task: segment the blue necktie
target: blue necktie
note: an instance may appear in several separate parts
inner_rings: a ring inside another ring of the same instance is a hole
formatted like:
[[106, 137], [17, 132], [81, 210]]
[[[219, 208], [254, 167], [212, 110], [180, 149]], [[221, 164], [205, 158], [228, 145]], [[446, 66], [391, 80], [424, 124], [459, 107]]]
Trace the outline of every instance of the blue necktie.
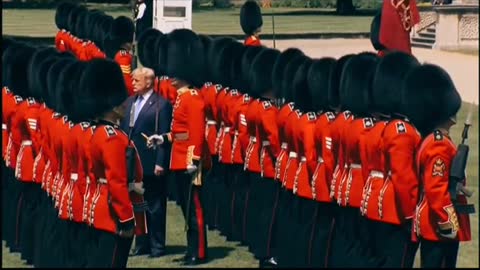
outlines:
[[136, 122], [137, 119], [140, 111], [141, 111], [141, 106], [140, 106], [144, 98], [142, 97], [144, 96], [139, 96], [137, 99], [135, 106], [134, 118], [134, 122]]

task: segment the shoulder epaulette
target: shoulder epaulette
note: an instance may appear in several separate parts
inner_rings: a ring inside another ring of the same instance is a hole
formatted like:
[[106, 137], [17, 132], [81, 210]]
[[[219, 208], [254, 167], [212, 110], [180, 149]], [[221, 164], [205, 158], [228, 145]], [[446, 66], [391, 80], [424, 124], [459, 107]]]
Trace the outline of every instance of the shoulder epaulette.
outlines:
[[308, 112], [307, 114], [307, 118], [309, 121], [313, 121], [317, 119], [317, 116], [315, 112]]
[[444, 137], [442, 132], [439, 130], [435, 130], [434, 133], [434, 139], [435, 141], [439, 141], [443, 140], [443, 136]]
[[239, 94], [237, 89], [232, 89], [230, 92], [231, 96], [238, 96]]
[[251, 98], [248, 94], [244, 94], [243, 102], [246, 103], [250, 102]]
[[350, 111], [344, 111], [344, 114], [343, 112], [345, 119], [347, 119], [352, 115]]
[[293, 111], [297, 114], [297, 115], [299, 118], [303, 115], [301, 111], [297, 109]]
[[93, 135], [97, 127], [96, 125], [92, 125], [90, 129], [90, 130], [92, 134]]
[[62, 118], [64, 124], [67, 123], [68, 119], [68, 116], [66, 115], [65, 114]]
[[61, 114], [57, 112], [55, 112], [52, 114], [52, 118], [57, 118], [61, 117]]
[[167, 80], [170, 78], [167, 76], [162, 76], [161, 75], [160, 80]]
[[90, 128], [90, 123], [88, 122], [82, 122], [81, 121], [80, 126], [84, 132], [89, 126]]
[[106, 132], [108, 137], [111, 137], [117, 135], [117, 133], [114, 127], [107, 125], [108, 126], [104, 126], [104, 128]]
[[223, 89], [222, 85], [221, 84], [217, 84], [216, 83], [215, 88], [217, 92], [217, 93]]
[[406, 133], [407, 131], [406, 127], [404, 122], [397, 122], [396, 125], [396, 130], [398, 134]]
[[335, 120], [335, 114], [332, 112], [327, 112], [325, 113], [328, 120], [331, 121]]
[[22, 102], [23, 100], [24, 99], [20, 96], [16, 95], [14, 97], [16, 105], [17, 104], [18, 104]]
[[212, 83], [210, 82], [205, 82], [204, 86], [207, 87], [213, 86], [212, 85]]
[[34, 105], [36, 103], [34, 98], [33, 97], [29, 97], [28, 99], [27, 97], [27, 101], [28, 105]]
[[10, 94], [11, 92], [9, 88], [8, 87], [4, 87], [5, 90], [7, 94]]
[[75, 125], [72, 121], [69, 121], [69, 128], [72, 129]]
[[262, 104], [264, 109], [268, 109], [272, 107], [272, 105], [270, 101], [263, 101]]
[[363, 118], [363, 122], [364, 128], [372, 128], [374, 125], [373, 119], [368, 117], [367, 118]]
[[122, 56], [124, 56], [128, 54], [126, 50], [122, 49], [119, 51]]
[[294, 102], [289, 102], [288, 105], [291, 110], [294, 110]]
[[198, 91], [194, 89], [191, 89], [190, 92], [192, 96], [197, 96], [198, 95]]

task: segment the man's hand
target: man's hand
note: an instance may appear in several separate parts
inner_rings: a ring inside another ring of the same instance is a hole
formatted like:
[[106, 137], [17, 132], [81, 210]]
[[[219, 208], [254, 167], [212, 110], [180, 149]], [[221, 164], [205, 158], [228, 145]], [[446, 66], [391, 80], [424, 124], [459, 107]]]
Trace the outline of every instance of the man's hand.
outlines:
[[132, 238], [134, 235], [134, 228], [125, 231], [121, 230], [118, 232], [118, 235], [123, 238]]
[[162, 166], [156, 165], [155, 164], [154, 175], [159, 176], [164, 174], [164, 170]]
[[189, 164], [188, 166], [187, 164], [187, 173], [190, 174], [194, 173], [196, 172], [198, 168], [197, 166], [193, 164]]
[[162, 136], [156, 134], [149, 137], [148, 136], [147, 142], [147, 146], [148, 148], [152, 148], [155, 145], [160, 145], [164, 143], [164, 140]]

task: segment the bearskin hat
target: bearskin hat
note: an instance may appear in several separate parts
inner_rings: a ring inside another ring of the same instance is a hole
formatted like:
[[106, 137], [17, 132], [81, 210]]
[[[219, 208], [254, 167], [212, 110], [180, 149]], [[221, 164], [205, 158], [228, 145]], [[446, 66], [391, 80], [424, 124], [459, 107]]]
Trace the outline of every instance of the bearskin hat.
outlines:
[[[44, 80], [46, 76], [46, 72], [40, 68], [40, 66], [44, 60], [52, 56], [56, 56], [57, 52], [55, 48], [51, 47], [46, 47], [37, 50], [33, 55], [29, 63], [28, 70], [28, 76], [29, 88], [31, 92], [31, 96], [38, 100], [42, 100], [44, 94], [44, 90], [42, 88], [43, 85], [41, 81], [45, 81]], [[43, 77], [40, 77], [39, 73], [43, 73]]]
[[95, 59], [88, 62], [82, 73], [80, 80], [80, 90], [77, 99], [78, 104], [77, 108], [82, 108], [86, 113], [82, 116], [88, 119], [98, 117], [120, 105], [125, 101], [128, 96], [122, 73], [118, 64], [112, 60], [104, 59]]
[[247, 86], [244, 85], [242, 70], [242, 60], [243, 56], [247, 49], [247, 46], [244, 46], [242, 43], [236, 42], [232, 43], [234, 49], [231, 56], [230, 77], [231, 87], [240, 91], [247, 94], [249, 90]]
[[252, 87], [251, 91], [254, 95], [262, 97], [264, 95], [269, 91], [273, 91], [272, 80], [272, 73], [273, 67], [280, 53], [278, 50], [274, 49], [267, 48], [261, 52], [254, 58], [251, 69], [250, 69], [252, 81]]
[[461, 98], [450, 76], [445, 70], [438, 66], [431, 64], [426, 64], [413, 68], [408, 74], [404, 83], [401, 96], [402, 104], [402, 113], [406, 115], [424, 137], [435, 130], [434, 129], [456, 115], [461, 106]]
[[381, 11], [375, 15], [371, 23], [370, 30], [370, 39], [371, 43], [375, 50], [380, 51], [385, 49], [385, 47], [381, 44], [380, 39], [380, 35], [381, 15]]
[[179, 79], [187, 82], [196, 87], [201, 87], [204, 81], [203, 70], [205, 66], [205, 58], [203, 45], [199, 37], [192, 31], [188, 29], [177, 29], [169, 33], [168, 38], [168, 57], [167, 74], [169, 77]]
[[137, 40], [138, 57], [142, 65], [149, 68], [153, 68], [155, 59], [150, 58], [148, 54], [152, 52], [155, 48], [155, 41], [157, 37], [163, 35], [158, 29], [153, 28], [149, 28], [147, 29], [141, 33]]
[[218, 52], [218, 56], [215, 64], [215, 75], [214, 77], [218, 79], [217, 82], [221, 84], [225, 87], [227, 86], [231, 88], [234, 88], [232, 84], [232, 76], [230, 72], [233, 62], [232, 55], [238, 50], [240, 43], [236, 41], [230, 43], [225, 46]]
[[400, 113], [401, 101], [398, 97], [402, 90], [403, 83], [409, 71], [414, 68], [420, 65], [419, 61], [412, 55], [401, 52], [391, 52], [380, 59], [376, 69], [376, 71], [373, 83], [371, 105], [373, 110], [381, 113], [388, 114], [397, 112]]
[[251, 97], [257, 98], [256, 94], [252, 91], [253, 87], [253, 80], [251, 77], [252, 73], [250, 71], [252, 67], [253, 62], [256, 56], [264, 50], [267, 48], [260, 46], [247, 46], [247, 48], [244, 53], [242, 57], [241, 63], [242, 67], [242, 73], [243, 81], [242, 85], [244, 86], [244, 91], [248, 92]]
[[354, 55], [355, 54], [348, 54], [343, 56], [338, 59], [333, 73], [332, 76], [330, 86], [328, 90], [328, 101], [330, 109], [331, 109], [335, 110], [339, 108], [341, 102], [340, 101], [340, 86], [341, 78], [345, 65]]
[[109, 32], [104, 43], [106, 55], [113, 59], [116, 53], [120, 48], [122, 44], [127, 43], [132, 43], [134, 37], [135, 27], [133, 21], [129, 18], [124, 16], [120, 16], [115, 18], [111, 24]]
[[63, 1], [57, 6], [55, 16], [55, 23], [58, 29], [62, 29], [69, 30], [68, 27], [68, 20], [69, 14], [73, 8], [77, 6], [76, 4], [71, 2]]
[[11, 46], [16, 46], [17, 42], [18, 43], [15, 39], [8, 37], [6, 37], [2, 36], [2, 54]]
[[253, 35], [255, 31], [263, 25], [263, 21], [260, 7], [255, 0], [249, 0], [242, 5], [240, 12], [240, 22], [242, 29], [246, 35]]
[[70, 120], [74, 122], [78, 122], [83, 119], [81, 119], [78, 114], [84, 110], [77, 110], [76, 98], [78, 94], [79, 88], [78, 88], [80, 77], [84, 68], [87, 64], [85, 62], [77, 61], [73, 61], [66, 65], [59, 75], [57, 85], [56, 100], [60, 101], [58, 108], [58, 112], [65, 115], [68, 115]]
[[77, 37], [76, 27], [78, 18], [81, 13], [84, 12], [88, 12], [88, 10], [83, 6], [75, 6], [70, 12], [68, 15], [68, 18], [67, 23], [68, 29], [66, 30], [70, 31], [70, 33], [76, 37]]
[[75, 31], [77, 38], [81, 39], [85, 39], [87, 38], [87, 34], [89, 31], [89, 29], [85, 29], [85, 22], [87, 19], [88, 15], [90, 12], [86, 9], [82, 9], [77, 16], [77, 19], [75, 23]]
[[47, 73], [47, 81], [48, 97], [46, 100], [45, 98], [46, 104], [49, 108], [58, 112], [61, 108], [61, 102], [58, 98], [57, 93], [59, 89], [56, 87], [60, 77], [60, 73], [64, 70], [65, 66], [76, 61], [76, 60], [71, 58], [65, 57], [61, 57], [55, 61], [50, 67]]
[[311, 94], [313, 105], [315, 111], [321, 111], [329, 109], [328, 105], [328, 93], [336, 65], [336, 59], [328, 57], [326, 57], [318, 60], [314, 60], [308, 72], [308, 84]]
[[58, 54], [54, 54], [47, 57], [40, 62], [38, 66], [38, 72], [34, 73], [36, 74], [34, 80], [36, 83], [35, 88], [32, 90], [36, 92], [34, 97], [38, 99], [39, 101], [43, 101], [47, 104], [51, 104], [51, 101], [47, 99], [49, 99], [48, 78], [48, 72], [51, 66], [59, 59]]
[[221, 38], [216, 38], [212, 40], [212, 44], [211, 44], [207, 55], [208, 59], [208, 67], [210, 76], [213, 83], [220, 83], [222, 75], [218, 71], [217, 73], [216, 64], [218, 61], [219, 54], [218, 52], [222, 51], [224, 47], [233, 42], [237, 42], [232, 38], [228, 37], [219, 37]]
[[310, 57], [305, 57], [304, 60], [296, 71], [293, 80], [293, 100], [295, 104], [295, 107], [303, 112], [309, 112], [314, 111], [311, 93], [308, 83], [308, 72], [313, 61]]
[[[208, 55], [212, 42], [212, 38], [207, 35], [199, 34], [199, 38], [201, 39], [204, 49], [205, 60], [205, 64], [208, 66], [210, 64]], [[211, 80], [210, 70], [207, 68], [205, 68], [204, 71], [205, 80], [210, 82]]]
[[[161, 34], [156, 37], [153, 43], [154, 44], [154, 48], [151, 52], [153, 59], [157, 59], [153, 68], [155, 72], [158, 76], [162, 76], [166, 74], [167, 63], [168, 57], [167, 50], [168, 42], [168, 35], [164, 34]], [[151, 53], [147, 53], [148, 56]]]
[[295, 57], [299, 55], [303, 55], [303, 52], [296, 48], [288, 48], [280, 54], [273, 66], [272, 75], [272, 86], [276, 97], [283, 98], [283, 74], [286, 67], [289, 62]]
[[[295, 87], [294, 84], [294, 80], [296, 76], [296, 72], [305, 61], [309, 60], [309, 58], [303, 54], [298, 54], [293, 57], [287, 64], [283, 72], [282, 85], [282, 96], [285, 100], [285, 102], [290, 102], [294, 101], [294, 91]], [[307, 73], [307, 71], [304, 72]]]
[[84, 32], [85, 39], [92, 41], [94, 41], [95, 37], [94, 32], [95, 26], [99, 18], [105, 14], [102, 11], [94, 9], [95, 10], [89, 10], [86, 15], [84, 21]]
[[22, 43], [22, 46], [10, 46], [4, 53], [2, 60], [2, 64], [5, 64], [4, 68], [5, 70], [3, 79], [3, 83], [15, 94], [25, 98], [30, 96], [30, 92], [28, 80], [28, 67], [30, 60], [32, 56], [35, 52], [35, 48]]
[[372, 84], [375, 73], [378, 57], [364, 54], [362, 55], [354, 55], [346, 64], [343, 71], [340, 84], [340, 95], [342, 110], [349, 110], [354, 114], [358, 116], [367, 116], [371, 112], [370, 107], [371, 92]]

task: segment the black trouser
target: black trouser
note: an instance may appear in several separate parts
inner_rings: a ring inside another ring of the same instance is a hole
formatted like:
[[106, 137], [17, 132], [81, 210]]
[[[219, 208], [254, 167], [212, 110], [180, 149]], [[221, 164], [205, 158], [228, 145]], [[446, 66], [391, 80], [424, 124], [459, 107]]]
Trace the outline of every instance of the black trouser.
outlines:
[[248, 201], [246, 211], [246, 240], [249, 246], [249, 250], [252, 252], [256, 241], [255, 237], [258, 235], [257, 231], [258, 225], [258, 217], [260, 213], [260, 204], [261, 198], [259, 197], [260, 187], [262, 179], [259, 173], [249, 172], [249, 180], [250, 186], [248, 192]]
[[98, 230], [92, 234], [94, 238], [96, 238], [95, 244], [88, 250], [88, 260], [87, 267], [90, 268], [98, 267], [101, 268], [126, 268], [128, 259], [129, 252], [133, 239], [134, 238], [123, 238], [113, 233]]
[[221, 164], [224, 168], [224, 172], [221, 176], [221, 192], [218, 197], [220, 205], [219, 214], [219, 228], [222, 235], [226, 236], [227, 241], [232, 241], [232, 200], [234, 191], [233, 190], [233, 184], [234, 178], [233, 174], [234, 166], [233, 164]]
[[442, 242], [425, 240], [426, 239], [420, 239], [421, 265], [422, 268], [455, 268], [456, 266], [459, 245], [459, 241], [446, 241]]
[[370, 235], [373, 235], [375, 239], [375, 243], [374, 245], [375, 249], [374, 254], [378, 257], [385, 259], [385, 263], [383, 266], [391, 268], [412, 268], [414, 263], [416, 252], [418, 248], [418, 243], [411, 241], [411, 232], [405, 226], [378, 222], [370, 222], [370, 226], [374, 229], [370, 229]]
[[244, 213], [245, 195], [246, 191], [244, 187], [245, 186], [244, 181], [245, 183], [244, 177], [246, 176], [243, 170], [243, 164], [232, 164], [231, 167], [230, 176], [232, 180], [231, 186], [230, 188], [232, 193], [231, 197], [230, 208], [230, 222], [231, 230], [230, 228], [231, 236], [231, 240], [236, 241], [242, 241], [242, 221]]
[[201, 196], [201, 186], [194, 186], [192, 183], [192, 175], [186, 173], [186, 171], [175, 171], [173, 172], [177, 186], [177, 191], [179, 202], [187, 224], [187, 250], [186, 255], [203, 259], [207, 257], [207, 236], [206, 227], [204, 219], [203, 209]]
[[167, 178], [162, 176], [146, 175], [143, 180], [145, 189], [144, 198], [148, 205], [146, 213], [148, 230], [148, 235], [137, 237], [135, 243], [136, 249], [149, 251], [153, 255], [165, 252], [166, 226], [166, 216]]
[[295, 231], [296, 227], [297, 220], [299, 220], [300, 213], [299, 212], [299, 204], [298, 197], [293, 194], [291, 190], [283, 189], [281, 196], [281, 210], [279, 214], [279, 222], [280, 227], [278, 232], [279, 234], [278, 239], [279, 243], [278, 256], [278, 263], [280, 267], [295, 267], [295, 257], [292, 253], [293, 245], [297, 243], [296, 239], [298, 232]]
[[204, 177], [202, 192], [202, 197], [204, 200], [205, 221], [209, 229], [214, 229], [214, 212], [215, 214], [214, 192], [216, 183], [216, 179], [218, 166], [218, 159], [216, 156], [212, 156], [212, 168], [208, 171]]
[[331, 203], [321, 202], [317, 202], [316, 217], [314, 225], [312, 229], [312, 234], [310, 248], [310, 252], [309, 256], [308, 261], [310, 267], [319, 268], [328, 268], [328, 260], [330, 253], [331, 244], [333, 236], [334, 222], [334, 205]]
[[42, 192], [39, 184], [33, 183], [23, 183], [23, 189], [22, 193], [23, 203], [20, 212], [21, 217], [20, 232], [21, 237], [20, 239], [20, 243], [22, 254], [22, 258], [26, 260], [30, 264], [33, 260], [34, 247], [34, 243], [35, 237], [34, 238], [35, 226], [37, 225], [38, 219], [39, 200]]

